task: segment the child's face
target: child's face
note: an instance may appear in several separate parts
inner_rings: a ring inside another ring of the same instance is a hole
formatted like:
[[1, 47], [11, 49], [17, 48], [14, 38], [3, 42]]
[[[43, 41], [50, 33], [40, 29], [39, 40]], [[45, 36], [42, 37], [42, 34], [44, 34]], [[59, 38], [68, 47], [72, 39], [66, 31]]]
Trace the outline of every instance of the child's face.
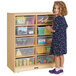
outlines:
[[54, 9], [54, 13], [58, 15], [59, 13], [59, 6], [57, 5], [55, 5]]

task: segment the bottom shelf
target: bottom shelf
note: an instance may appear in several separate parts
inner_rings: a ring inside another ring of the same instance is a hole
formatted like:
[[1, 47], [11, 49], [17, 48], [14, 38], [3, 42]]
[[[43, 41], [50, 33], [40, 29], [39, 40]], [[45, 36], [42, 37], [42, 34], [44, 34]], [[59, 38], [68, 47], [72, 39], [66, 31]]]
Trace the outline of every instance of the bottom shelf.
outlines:
[[[17, 67], [28, 66], [38, 64], [46, 64], [54, 62], [54, 56], [52, 55], [41, 55], [36, 57], [38, 58], [36, 60], [35, 57], [31, 57], [25, 58], [16, 59], [15, 66]], [[37, 62], [35, 64], [35, 59]]]
[[27, 66], [15, 67], [14, 72], [19, 72], [32, 70], [38, 69], [51, 68], [55, 67], [55, 62], [51, 63], [45, 64], [39, 64]]

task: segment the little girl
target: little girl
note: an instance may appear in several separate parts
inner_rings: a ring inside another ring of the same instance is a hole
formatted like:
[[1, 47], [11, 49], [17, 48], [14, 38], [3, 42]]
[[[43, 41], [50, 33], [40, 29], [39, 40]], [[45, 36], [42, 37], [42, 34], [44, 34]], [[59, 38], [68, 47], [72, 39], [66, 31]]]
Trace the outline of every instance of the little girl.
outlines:
[[53, 13], [57, 14], [56, 15], [55, 21], [54, 22], [54, 26], [53, 27], [47, 26], [45, 27], [49, 29], [47, 30], [50, 30], [52, 33], [53, 31], [53, 37], [51, 45], [51, 51], [50, 49], [51, 54], [53, 54], [55, 58], [55, 68], [53, 70], [49, 70], [50, 73], [57, 74], [63, 73], [63, 69], [64, 59], [64, 54], [68, 53], [67, 52], [67, 48], [66, 37], [66, 27], [68, 26], [64, 17], [65, 16], [67, 15], [67, 9], [65, 3], [62, 1], [55, 1], [54, 4], [53, 9]]

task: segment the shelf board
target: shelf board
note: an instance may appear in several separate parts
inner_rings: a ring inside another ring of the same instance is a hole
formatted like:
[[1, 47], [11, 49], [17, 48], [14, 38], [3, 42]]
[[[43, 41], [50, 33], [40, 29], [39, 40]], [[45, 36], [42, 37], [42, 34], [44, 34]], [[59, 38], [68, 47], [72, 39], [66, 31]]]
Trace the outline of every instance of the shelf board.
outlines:
[[34, 35], [16, 35], [16, 37], [26, 37], [37, 36], [53, 36], [51, 35], [38, 35], [32, 34]]
[[35, 25], [39, 26], [44, 25], [42, 26], [51, 25], [51, 26], [55, 24], [34, 24], [32, 25], [15, 25], [19, 27], [22, 26], [20, 27], [24, 26], [22, 27], [27, 26], [35, 26]]
[[16, 46], [16, 48], [26, 47], [37, 46], [35, 45], [26, 45], [22, 46]]
[[44, 34], [46, 35], [36, 35], [39, 36], [53, 36], [49, 34]]
[[37, 16], [42, 15], [56, 15], [56, 14], [49, 12], [26, 12], [22, 13], [12, 13], [16, 16], [31, 16], [34, 15], [32, 16], [39, 15]]
[[28, 37], [33, 36], [37, 36], [34, 34], [32, 35], [16, 35], [16, 37], [26, 37], [27, 36]]
[[54, 24], [37, 24], [37, 26], [41, 26], [44, 25], [42, 26], [51, 25], [52, 26]]
[[46, 55], [50, 55], [50, 53], [47, 53], [43, 54], [37, 54], [37, 56]]
[[22, 27], [27, 26], [35, 26], [37, 24], [32, 24], [34, 25], [15, 25], [19, 27], [22, 26], [20, 27], [24, 26]]
[[16, 59], [19, 58], [23, 58], [30, 57], [34, 57], [36, 55], [26, 55], [28, 56], [23, 56], [15, 57]]
[[50, 45], [52, 44], [42, 44], [40, 45], [36, 45], [39, 46]]
[[53, 64], [54, 62], [50, 63], [37, 63], [37, 65], [44, 65]]

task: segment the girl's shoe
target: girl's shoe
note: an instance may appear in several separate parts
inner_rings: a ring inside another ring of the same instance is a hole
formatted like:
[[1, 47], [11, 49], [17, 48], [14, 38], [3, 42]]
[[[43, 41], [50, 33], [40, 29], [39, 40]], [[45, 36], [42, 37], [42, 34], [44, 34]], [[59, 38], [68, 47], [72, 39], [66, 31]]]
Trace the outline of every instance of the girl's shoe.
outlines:
[[50, 73], [54, 73], [55, 71], [55, 69], [51, 70], [49, 70]]
[[63, 73], [63, 69], [61, 69], [60, 72]]
[[58, 74], [63, 73], [63, 70], [58, 70], [57, 72], [54, 68], [53, 70], [49, 70], [50, 73], [53, 74]]
[[63, 73], [63, 70], [56, 71], [56, 69], [54, 73], [54, 74], [58, 74]]

